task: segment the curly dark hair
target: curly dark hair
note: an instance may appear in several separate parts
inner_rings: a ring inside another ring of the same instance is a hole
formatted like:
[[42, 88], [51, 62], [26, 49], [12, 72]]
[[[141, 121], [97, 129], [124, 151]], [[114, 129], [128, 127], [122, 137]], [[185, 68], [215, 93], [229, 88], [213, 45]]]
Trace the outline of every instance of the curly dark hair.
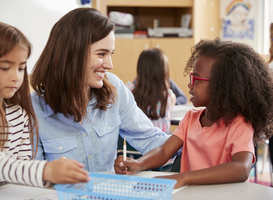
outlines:
[[209, 111], [208, 116], [211, 121], [218, 122], [221, 118], [227, 126], [238, 114], [242, 115], [246, 121], [251, 123], [254, 129], [254, 134], [253, 138], [255, 142], [262, 139], [267, 139], [273, 134], [273, 80], [272, 73], [264, 59], [249, 46], [245, 44], [228, 41], [221, 41], [218, 37], [214, 40], [202, 40], [191, 48], [192, 54], [188, 61], [184, 71], [185, 75], [192, 71], [194, 62], [199, 56], [205, 56], [214, 60], [209, 85], [209, 91], [211, 98], [210, 104], [206, 107]]

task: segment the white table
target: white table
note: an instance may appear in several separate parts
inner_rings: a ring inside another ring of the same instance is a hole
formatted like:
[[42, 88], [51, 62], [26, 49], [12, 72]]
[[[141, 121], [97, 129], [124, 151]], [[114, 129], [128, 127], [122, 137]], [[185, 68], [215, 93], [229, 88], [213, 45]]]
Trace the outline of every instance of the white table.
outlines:
[[[177, 191], [177, 192], [173, 193], [172, 200], [230, 200], [273, 200], [273, 188], [270, 187], [248, 182], [243, 182], [241, 183], [219, 184], [213, 185], [189, 186]], [[171, 172], [160, 172], [148, 171], [139, 172], [136, 176], [145, 177], [149, 177], [149, 178], [157, 176], [175, 174]]]
[[[255, 200], [273, 200], [273, 188], [253, 183], [243, 182], [244, 183], [221, 184], [213, 185], [193, 186], [189, 186], [176, 191], [177, 192], [173, 193], [172, 200], [190, 199], [191, 200]], [[3, 200], [9, 199], [10, 200], [21, 200], [30, 199], [34, 200], [43, 199], [58, 200], [57, 192], [52, 189], [47, 189], [11, 184], [7, 184], [0, 187], [0, 199]], [[150, 178], [156, 176], [167, 175], [174, 174], [171, 172], [162, 172], [148, 171], [144, 171], [136, 174], [135, 176], [144, 177]], [[114, 173], [113, 171], [109, 173]]]
[[172, 200], [188, 199], [193, 200], [273, 200], [273, 188], [270, 187], [248, 182], [241, 183], [223, 184], [212, 185], [190, 186], [172, 195]]
[[191, 110], [192, 109], [197, 109], [191, 104], [193, 103], [186, 103], [188, 104], [180, 105], [176, 105], [174, 106], [172, 111], [171, 114], [171, 124], [174, 125], [178, 125], [179, 123], [183, 118], [187, 111]]

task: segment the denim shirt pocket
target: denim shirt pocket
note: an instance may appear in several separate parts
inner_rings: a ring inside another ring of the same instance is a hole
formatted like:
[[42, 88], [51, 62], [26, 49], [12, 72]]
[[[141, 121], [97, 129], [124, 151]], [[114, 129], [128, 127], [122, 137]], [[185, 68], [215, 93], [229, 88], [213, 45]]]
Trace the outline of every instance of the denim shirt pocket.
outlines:
[[115, 115], [103, 120], [94, 127], [94, 129], [98, 137], [100, 152], [100, 160], [102, 165], [113, 162], [116, 156], [118, 138], [119, 134], [119, 127], [121, 123], [121, 120], [119, 115]]
[[121, 120], [119, 115], [115, 115], [102, 121], [94, 127], [95, 131], [99, 138], [100, 138], [115, 131], [120, 125], [121, 124]]
[[68, 158], [74, 158], [75, 160], [75, 151], [78, 147], [77, 146], [77, 142], [76, 137], [70, 137], [66, 138], [58, 139], [53, 140], [43, 141], [43, 146], [45, 154], [45, 155], [49, 161], [50, 160], [58, 159], [63, 156], [64, 156]]

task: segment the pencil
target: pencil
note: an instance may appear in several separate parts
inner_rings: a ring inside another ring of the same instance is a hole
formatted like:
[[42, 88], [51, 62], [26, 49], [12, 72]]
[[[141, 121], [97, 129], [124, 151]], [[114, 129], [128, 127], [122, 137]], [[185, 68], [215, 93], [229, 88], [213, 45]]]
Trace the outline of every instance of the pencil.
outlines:
[[127, 147], [126, 146], [126, 139], [124, 139], [123, 150], [123, 160], [126, 161], [127, 152], [126, 151]]

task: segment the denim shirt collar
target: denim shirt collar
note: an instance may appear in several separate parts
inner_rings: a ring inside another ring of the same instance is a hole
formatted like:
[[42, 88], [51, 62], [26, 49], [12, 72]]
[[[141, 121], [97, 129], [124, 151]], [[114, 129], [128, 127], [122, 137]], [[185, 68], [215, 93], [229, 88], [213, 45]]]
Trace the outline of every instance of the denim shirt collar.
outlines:
[[92, 95], [90, 100], [88, 104], [88, 106], [94, 106], [97, 101], [96, 96], [92, 91]]
[[41, 99], [41, 105], [44, 111], [43, 113], [46, 118], [49, 117], [49, 116], [54, 114], [54, 112], [49, 105], [45, 103], [44, 99]]

